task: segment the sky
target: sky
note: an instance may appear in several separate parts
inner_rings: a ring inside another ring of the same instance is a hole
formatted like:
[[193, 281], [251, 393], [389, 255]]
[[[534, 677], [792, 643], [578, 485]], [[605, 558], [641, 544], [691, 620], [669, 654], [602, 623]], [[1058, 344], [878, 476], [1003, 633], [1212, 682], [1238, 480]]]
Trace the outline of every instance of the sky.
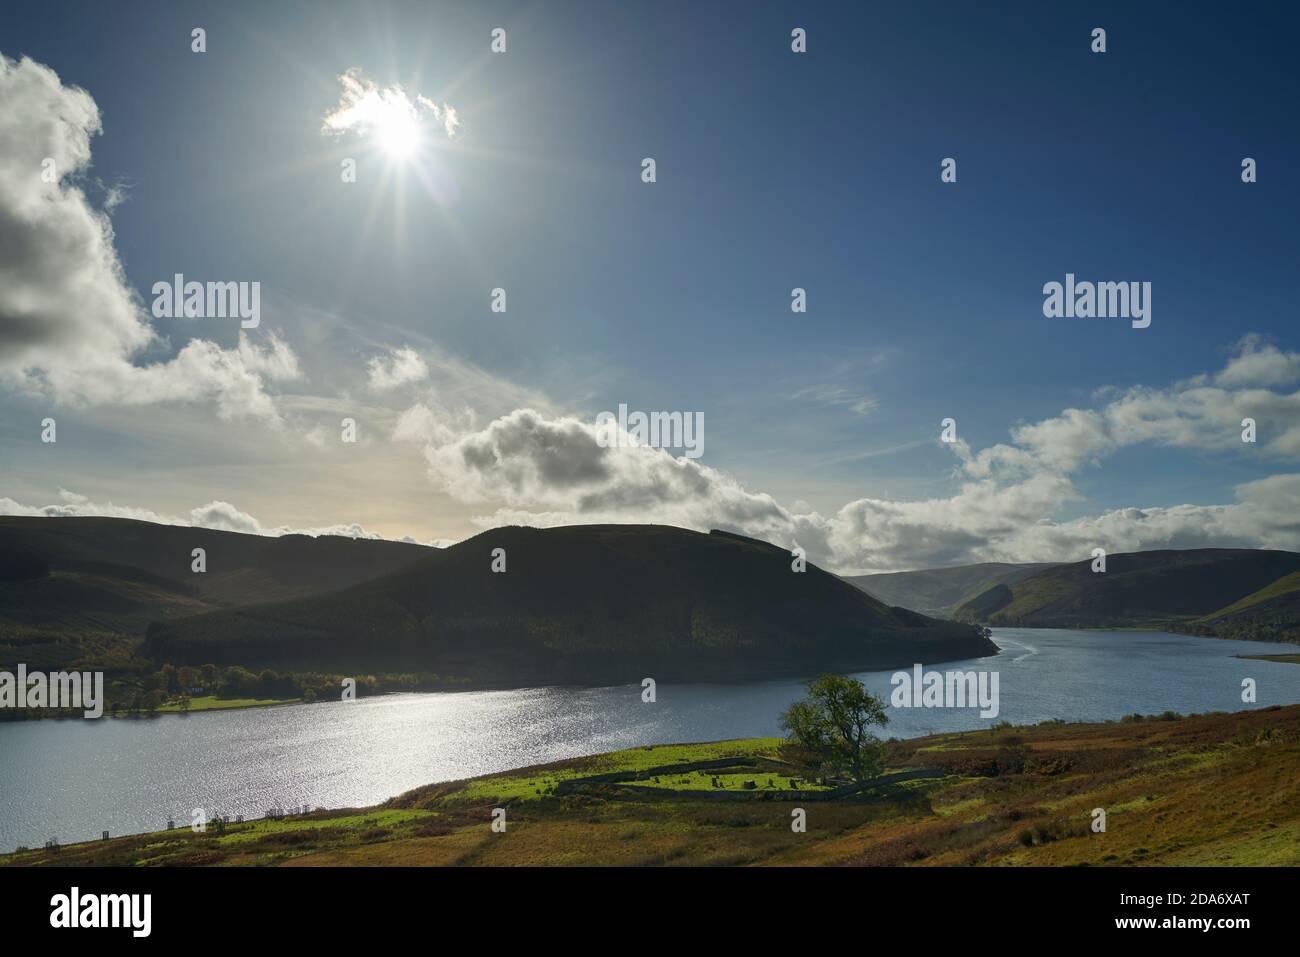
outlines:
[[[118, 515], [271, 534], [301, 531], [454, 542], [496, 525], [647, 521], [751, 533], [845, 574], [980, 562], [1082, 560], [1092, 551], [1216, 546], [1300, 549], [1300, 339], [1296, 332], [1300, 139], [1294, 119], [1300, 75], [1291, 45], [1300, 16], [1279, 4], [1229, 16], [1222, 5], [1158, 4], [429, 3], [8, 3], [0, 12], [0, 514]], [[1150, 283], [1150, 322], [1044, 316], [1044, 285], [1077, 281]], [[156, 316], [154, 283], [185, 281], [259, 283], [260, 321]], [[619, 407], [700, 417], [703, 454], [605, 441], [597, 417]], [[792, 289], [805, 289], [807, 311], [792, 311]], [[1242, 182], [1242, 159], [1255, 160], [1256, 182]]]

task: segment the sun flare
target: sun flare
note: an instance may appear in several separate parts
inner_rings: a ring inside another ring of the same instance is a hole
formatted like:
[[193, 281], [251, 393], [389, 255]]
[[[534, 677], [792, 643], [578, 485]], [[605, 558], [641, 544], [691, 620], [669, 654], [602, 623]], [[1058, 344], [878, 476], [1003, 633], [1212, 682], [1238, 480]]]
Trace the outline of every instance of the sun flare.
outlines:
[[378, 145], [385, 155], [392, 159], [403, 160], [408, 159], [418, 150], [421, 140], [420, 125], [416, 117], [403, 110], [394, 109], [385, 111], [375, 119], [374, 134]]
[[440, 106], [431, 99], [417, 93], [410, 95], [400, 84], [381, 88], [354, 69], [339, 76], [342, 89], [338, 106], [324, 117], [323, 132], [337, 135], [351, 133], [369, 139], [378, 150], [391, 161], [409, 161], [435, 138], [455, 139], [460, 122], [456, 109], [445, 103]]

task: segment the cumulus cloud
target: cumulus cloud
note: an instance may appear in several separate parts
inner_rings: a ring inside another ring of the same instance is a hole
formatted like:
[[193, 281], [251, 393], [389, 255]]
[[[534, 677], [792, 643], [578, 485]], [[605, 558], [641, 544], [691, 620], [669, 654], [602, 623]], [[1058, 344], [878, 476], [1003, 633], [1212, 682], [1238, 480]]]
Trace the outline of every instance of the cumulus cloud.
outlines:
[[218, 499], [190, 511], [190, 524], [200, 527], [219, 529], [250, 534], [264, 534], [263, 530], [259, 522], [252, 516], [240, 510], [230, 503]]
[[1162, 388], [1143, 386], [1100, 390], [1101, 407], [1094, 410], [1067, 409], [1055, 417], [1011, 429], [1012, 445], [998, 444], [971, 454], [962, 443], [954, 450], [962, 457], [964, 470], [972, 476], [987, 476], [996, 471], [1050, 469], [1069, 474], [1121, 448], [1145, 444], [1214, 452], [1241, 451], [1242, 419], [1253, 418], [1259, 427], [1258, 449], [1271, 458], [1286, 459], [1300, 457], [1300, 393], [1265, 389], [1262, 384], [1283, 385], [1300, 379], [1300, 353], [1284, 352], [1252, 335], [1239, 340], [1225, 369], [1212, 376], [1202, 375]]
[[748, 492], [730, 475], [660, 449], [621, 447], [600, 440], [601, 427], [569, 416], [550, 417], [533, 409], [518, 409], [476, 430], [457, 429], [424, 407], [406, 413], [407, 427], [399, 437], [422, 444], [433, 481], [463, 501], [504, 503], [496, 515], [482, 523], [524, 520], [529, 524], [614, 521], [658, 521], [690, 527], [722, 527], [737, 530], [775, 530], [789, 524], [788, 514], [768, 494]]
[[390, 351], [387, 356], [377, 356], [370, 359], [367, 366], [368, 386], [374, 392], [386, 392], [427, 379], [429, 375], [429, 368], [421, 355], [409, 346]]
[[1300, 353], [1284, 352], [1256, 335], [1248, 335], [1238, 342], [1233, 359], [1213, 378], [1217, 385], [1228, 387], [1255, 387], [1283, 385], [1300, 381]]
[[1300, 474], [1285, 474], [1235, 487], [1236, 502], [1220, 505], [1182, 505], [1160, 508], [1125, 508], [1061, 523], [1042, 521], [1026, 528], [1004, 542], [995, 543], [987, 550], [994, 560], [1019, 561], [1059, 561], [1064, 554], [1076, 560], [1085, 558], [1094, 546], [1113, 552], [1160, 548], [1230, 547], [1300, 549], [1300, 523], [1293, 518], [1300, 500]]
[[273, 400], [264, 390], [265, 380], [296, 375], [296, 362], [288, 346], [274, 338], [261, 347], [243, 339], [237, 349], [224, 349], [207, 340], [193, 339], [170, 361], [139, 365], [132, 361], [156, 339], [138, 295], [125, 280], [107, 210], [117, 203], [111, 190], [105, 208], [96, 210], [80, 185], [91, 163], [91, 139], [101, 131], [101, 118], [93, 98], [83, 89], [64, 85], [53, 70], [26, 57], [16, 61], [0, 55], [0, 382], [65, 403], [134, 405], [168, 401], [214, 401], [222, 417], [256, 416], [278, 421]]
[[1041, 472], [1016, 483], [969, 481], [951, 498], [906, 502], [860, 499], [831, 516], [785, 508], [769, 494], [747, 489], [734, 476], [669, 451], [601, 440], [602, 427], [569, 417], [550, 418], [526, 408], [497, 419], [481, 429], [450, 437], [454, 431], [412, 433], [426, 442], [424, 451], [432, 479], [442, 488], [464, 501], [502, 503], [496, 511], [477, 520], [482, 525], [516, 523], [546, 526], [575, 523], [653, 521], [699, 529], [721, 528], [749, 534], [791, 547], [799, 544], [816, 560], [841, 570], [863, 566], [891, 568], [972, 560], [972, 554], [1034, 522], [1077, 495], [1066, 477]]

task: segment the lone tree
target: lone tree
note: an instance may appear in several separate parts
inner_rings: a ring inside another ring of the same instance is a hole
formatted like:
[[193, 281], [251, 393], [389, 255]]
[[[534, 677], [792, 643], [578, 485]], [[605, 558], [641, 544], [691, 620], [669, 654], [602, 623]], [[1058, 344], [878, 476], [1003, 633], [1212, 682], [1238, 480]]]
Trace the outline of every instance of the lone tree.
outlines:
[[808, 697], [791, 705], [781, 716], [781, 726], [791, 744], [819, 759], [825, 774], [846, 775], [855, 782], [862, 783], [879, 774], [881, 763], [881, 743], [871, 730], [872, 726], [883, 726], [889, 723], [883, 702], [865, 689], [859, 680], [828, 674], [819, 677], [808, 685]]

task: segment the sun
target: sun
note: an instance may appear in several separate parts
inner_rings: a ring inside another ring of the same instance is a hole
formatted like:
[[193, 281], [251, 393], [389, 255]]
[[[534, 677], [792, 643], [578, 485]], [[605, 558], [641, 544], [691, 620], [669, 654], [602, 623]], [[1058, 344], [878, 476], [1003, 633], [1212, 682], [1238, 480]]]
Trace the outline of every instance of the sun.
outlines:
[[391, 159], [402, 161], [410, 159], [419, 149], [422, 137], [420, 123], [416, 116], [404, 110], [391, 109], [383, 111], [375, 120], [374, 133], [376, 142], [382, 152]]
[[323, 116], [322, 134], [340, 135], [350, 133], [366, 141], [368, 146], [387, 160], [389, 166], [410, 166], [425, 158], [440, 141], [456, 139], [460, 125], [459, 112], [447, 102], [440, 104], [422, 94], [410, 92], [400, 84], [381, 87], [354, 68], [338, 76], [342, 89], [338, 105]]

